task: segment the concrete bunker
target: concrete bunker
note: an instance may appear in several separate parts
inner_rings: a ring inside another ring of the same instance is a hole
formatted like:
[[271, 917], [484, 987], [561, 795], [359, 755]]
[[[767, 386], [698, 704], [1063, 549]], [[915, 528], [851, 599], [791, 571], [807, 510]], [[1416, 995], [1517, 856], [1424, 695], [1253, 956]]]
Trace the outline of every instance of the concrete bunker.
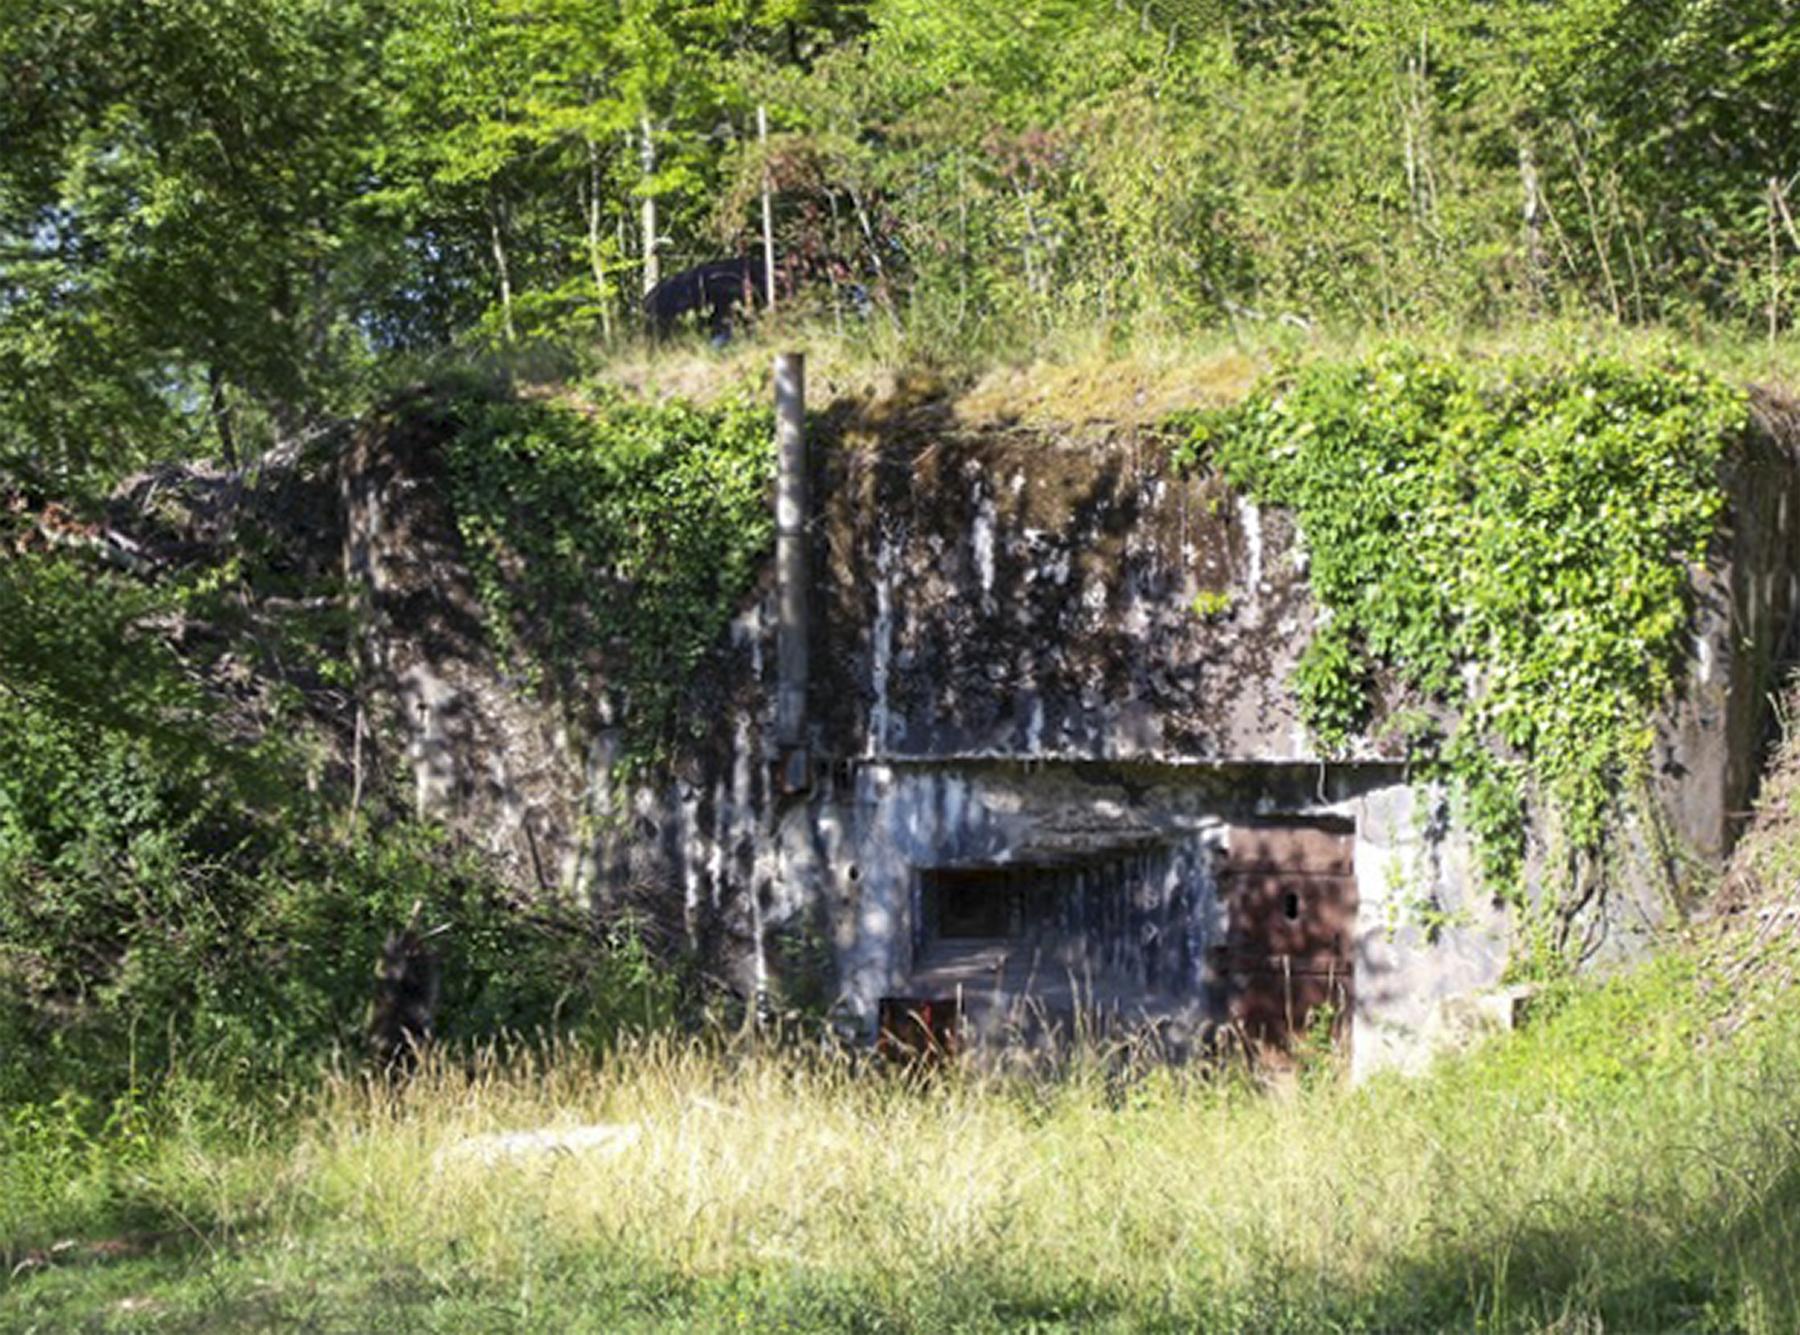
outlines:
[[[1256, 507], [1213, 476], [1179, 473], [1155, 432], [1104, 426], [1053, 433], [959, 426], [939, 409], [862, 431], [852, 422], [814, 457], [807, 743], [823, 779], [779, 818], [780, 876], [825, 910], [841, 1011], [866, 1029], [919, 1005], [977, 1041], [1084, 1023], [1152, 1028], [1180, 1052], [1224, 1028], [1273, 1048], [1328, 1036], [1349, 1052], [1356, 1073], [1422, 1061], [1458, 1003], [1501, 984], [1515, 937], [1509, 909], [1478, 888], [1471, 840], [1440, 791], [1414, 780], [1395, 732], [1376, 725], [1344, 755], [1322, 756], [1299, 720], [1289, 681], [1319, 617], [1306, 581], [1307, 548], [1288, 513]], [[1713, 558], [1696, 576], [1695, 654], [1683, 695], [1660, 721], [1657, 814], [1627, 833], [1621, 891], [1587, 908], [1587, 953], [1598, 958], [1636, 954], [1670, 909], [1671, 866], [1716, 861], [1730, 846], [1729, 814], [1746, 807], [1765, 707], [1761, 692], [1787, 651], [1800, 538], [1790, 517], [1795, 471], [1780, 429], [1759, 429], [1727, 476], [1731, 510]], [[1420, 702], [1383, 699], [1382, 715]]]
[[[1151, 1032], [1171, 1056], [1192, 1053], [1221, 1034], [1276, 1049], [1328, 1033], [1364, 1071], [1399, 1062], [1439, 1001], [1499, 983], [1506, 959], [1505, 911], [1468, 889], [1464, 846], [1433, 834], [1443, 815], [1397, 764], [1177, 764], [1164, 761], [1010, 761], [987, 758], [943, 763], [860, 761], [851, 790], [816, 796], [805, 819], [823, 837], [810, 852], [828, 874], [841, 1003], [848, 1014], [881, 1028], [915, 1012], [953, 1013], [966, 1041], [1035, 1041], [1051, 1034]], [[1406, 918], [1415, 895], [1429, 895], [1443, 922], [1429, 938]]]
[[[447, 637], [441, 627], [475, 623], [441, 489], [417, 484], [433, 467], [424, 418], [399, 443], [368, 434], [346, 463], [348, 566], [369, 592], [370, 661], [405, 701], [410, 666], [426, 661], [444, 696], [399, 714], [428, 806], [517, 864], [522, 882], [571, 884], [596, 902], [656, 905], [733, 991], [761, 1000], [812, 988], [842, 1021], [874, 1039], [885, 1009], [928, 1002], [975, 1038], [1005, 1034], [1022, 1005], [1048, 1015], [1086, 1003], [1094, 1014], [1154, 1028], [1178, 1049], [1229, 1023], [1277, 1044], [1328, 1021], [1359, 1073], [1423, 1061], [1445, 1014], [1501, 981], [1515, 938], [1509, 911], [1480, 890], [1469, 840], [1440, 793], [1408, 771], [1402, 742], [1377, 725], [1344, 755], [1321, 756], [1302, 724], [1289, 681], [1320, 616], [1307, 584], [1307, 548], [1289, 513], [1255, 506], [1211, 474], [1178, 471], [1155, 428], [1102, 424], [1054, 429], [958, 420], [949, 404], [933, 402], [869, 413], [855, 404], [825, 410], [804, 450], [796, 432], [781, 437], [777, 558], [703, 672], [704, 726], [667, 772], [617, 784], [610, 776], [619, 738], [608, 708], [593, 704], [585, 734], [498, 685], [504, 673], [474, 636]], [[1584, 949], [1598, 960], [1639, 954], [1669, 910], [1673, 880], [1721, 862], [1751, 795], [1773, 684], [1793, 652], [1800, 551], [1792, 408], [1754, 397], [1756, 425], [1726, 468], [1727, 510], [1708, 560], [1694, 571], [1693, 647], [1680, 693], [1657, 720], [1648, 817], [1622, 837], [1619, 892], [1583, 908]], [[801, 378], [789, 368], [781, 399], [797, 406]], [[1381, 717], [1421, 702], [1380, 698]]]

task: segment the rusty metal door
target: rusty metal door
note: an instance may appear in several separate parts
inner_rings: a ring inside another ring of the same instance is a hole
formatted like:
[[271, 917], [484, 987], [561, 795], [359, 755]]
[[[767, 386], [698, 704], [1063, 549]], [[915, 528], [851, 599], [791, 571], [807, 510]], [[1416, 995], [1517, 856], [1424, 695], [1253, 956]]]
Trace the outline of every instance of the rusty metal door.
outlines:
[[961, 1034], [961, 1005], [956, 998], [936, 998], [882, 997], [879, 1002], [877, 1041], [877, 1053], [892, 1061], [911, 1063], [941, 1060], [954, 1056], [959, 1049]]
[[1353, 861], [1354, 837], [1348, 826], [1290, 823], [1232, 827], [1218, 884], [1229, 915], [1226, 942], [1216, 961], [1226, 990], [1228, 1019], [1257, 1047], [1287, 1050], [1312, 1026], [1321, 1007], [1329, 1005], [1333, 1040], [1346, 1049], [1354, 994], [1354, 945], [1358, 900]]

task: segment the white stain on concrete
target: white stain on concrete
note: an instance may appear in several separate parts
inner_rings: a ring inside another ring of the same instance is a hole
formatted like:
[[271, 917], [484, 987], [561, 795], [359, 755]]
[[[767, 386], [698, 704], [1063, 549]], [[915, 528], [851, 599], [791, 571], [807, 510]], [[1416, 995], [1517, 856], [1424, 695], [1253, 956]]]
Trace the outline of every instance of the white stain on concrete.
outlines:
[[871, 686], [873, 693], [866, 755], [875, 756], [886, 753], [891, 718], [889, 687], [892, 667], [894, 630], [893, 607], [893, 570], [899, 544], [885, 532], [876, 549], [876, 611], [872, 634]]
[[1263, 583], [1264, 545], [1261, 510], [1252, 502], [1240, 496], [1235, 501], [1245, 545], [1246, 569], [1246, 583], [1252, 591], [1260, 589]]
[[979, 494], [971, 531], [971, 545], [975, 570], [985, 603], [991, 603], [996, 574], [995, 551], [995, 536], [997, 513], [993, 498], [985, 494]]

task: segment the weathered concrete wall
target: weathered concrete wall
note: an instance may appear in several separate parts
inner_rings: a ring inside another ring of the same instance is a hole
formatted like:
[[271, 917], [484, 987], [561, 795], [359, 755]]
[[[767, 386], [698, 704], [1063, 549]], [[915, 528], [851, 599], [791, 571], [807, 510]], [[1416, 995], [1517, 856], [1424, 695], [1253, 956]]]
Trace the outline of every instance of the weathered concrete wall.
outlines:
[[[1311, 635], [1314, 612], [1304, 579], [1304, 551], [1288, 514], [1263, 510], [1230, 493], [1216, 477], [1177, 473], [1165, 442], [1145, 433], [1093, 429], [1061, 436], [1021, 430], [962, 435], [925, 419], [821, 452], [818, 568], [823, 608], [815, 637], [817, 748], [830, 754], [871, 757], [1025, 756], [1068, 759], [1291, 761], [1316, 759], [1286, 681]], [[1193, 606], [1201, 594], [1222, 609], [1203, 616]]]
[[1773, 700], [1800, 647], [1795, 635], [1800, 623], [1800, 407], [1794, 401], [1760, 393], [1752, 397], [1753, 430], [1726, 475], [1729, 505], [1721, 546], [1728, 544], [1731, 621], [1728, 642], [1732, 649], [1728, 695], [1729, 710], [1719, 767], [1722, 772], [1722, 831], [1713, 841], [1697, 844], [1702, 856], [1721, 858], [1745, 827], [1773, 721]]
[[[860, 764], [849, 787], [789, 813], [780, 829], [784, 873], [816, 885], [829, 910], [842, 1004], [847, 1014], [870, 1025], [881, 996], [917, 996], [944, 986], [919, 987], [915, 957], [919, 876], [924, 869], [972, 864], [1037, 865], [1062, 852], [1144, 851], [1154, 873], [1151, 897], [1133, 907], [1139, 949], [1124, 969], [1066, 980], [1047, 964], [1032, 991], [1061, 1005], [1072, 992], [1097, 1011], [1153, 1024], [1179, 1047], [1222, 1016], [1213, 955], [1226, 927], [1213, 872], [1235, 822], [1275, 817], [1348, 819], [1356, 828], [1355, 874], [1360, 900], [1353, 950], [1357, 978], [1351, 1054], [1358, 1073], [1419, 1061], [1440, 1000], [1496, 984], [1505, 965], [1509, 929], [1503, 912], [1470, 887], [1464, 843], [1416, 809], [1423, 800], [1396, 767], [1208, 766], [889, 761]], [[1021, 1000], [1002, 987], [968, 989], [964, 999], [979, 1013]]]
[[[609, 777], [619, 744], [598, 681], [588, 701], [523, 700], [485, 649], [426, 435], [361, 441], [346, 472], [350, 572], [366, 591], [370, 663], [389, 685], [424, 807], [509, 857], [524, 884], [550, 879], [608, 901], [663, 907], [718, 974], [746, 997], [774, 996], [827, 972], [840, 1014], [867, 1027], [880, 997], [946, 981], [940, 962], [916, 958], [920, 877], [936, 867], [1030, 865], [1077, 853], [1094, 867], [1129, 865], [1131, 948], [1084, 981], [1092, 1000], [1185, 1033], [1218, 1016], [1218, 990], [1206, 969], [1223, 920], [1212, 871], [1234, 821], [1252, 817], [1341, 818], [1355, 827], [1357, 990], [1352, 1042], [1358, 1072], [1417, 1061], [1444, 1001], [1496, 983], [1508, 956], [1507, 916], [1472, 887], [1467, 846], [1435, 798], [1416, 789], [1379, 736], [1347, 759], [1321, 765], [1299, 723], [1288, 680], [1314, 626], [1303, 543], [1286, 514], [1258, 510], [1207, 476], [1178, 476], [1155, 438], [1131, 432], [964, 431], [933, 408], [878, 425], [840, 414], [815, 446], [810, 687], [804, 733], [810, 784], [777, 781], [775, 588], [771, 578], [749, 600], [697, 689], [694, 715], [706, 728], [663, 779], [620, 789]], [[1629, 954], [1663, 912], [1668, 884], [1721, 858], [1748, 794], [1767, 717], [1762, 696], [1790, 637], [1800, 542], [1791, 460], [1765, 440], [1732, 468], [1732, 519], [1698, 584], [1702, 604], [1687, 687], [1662, 720], [1652, 803], [1630, 841], [1630, 892], [1587, 907], [1605, 953]]]
[[522, 889], [565, 884], [581, 865], [585, 775], [579, 747], [559, 711], [534, 705], [521, 695], [492, 646], [446, 498], [441, 447], [453, 426], [438, 415], [432, 399], [421, 393], [360, 427], [340, 465], [345, 572], [357, 625], [357, 640], [380, 734], [399, 742], [398, 748], [370, 747], [368, 764], [410, 770], [418, 814], [444, 820], [494, 857]]
[[1752, 396], [1752, 430], [1727, 457], [1721, 474], [1727, 505], [1707, 563], [1694, 572], [1695, 612], [1680, 692], [1658, 716], [1647, 801], [1628, 812], [1609, 894], [1585, 906], [1579, 930], [1588, 958], [1602, 964], [1640, 955], [1671, 915], [1709, 887], [1749, 817], [1774, 722], [1773, 697], [1796, 658], [1800, 592], [1800, 408], [1785, 399], [1757, 391]]

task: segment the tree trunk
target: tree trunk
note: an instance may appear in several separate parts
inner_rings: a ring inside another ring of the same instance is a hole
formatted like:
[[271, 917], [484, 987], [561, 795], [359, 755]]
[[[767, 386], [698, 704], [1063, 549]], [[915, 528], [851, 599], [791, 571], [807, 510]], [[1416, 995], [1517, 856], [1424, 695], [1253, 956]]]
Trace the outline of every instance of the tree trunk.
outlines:
[[1615, 322], [1623, 324], [1623, 309], [1618, 286], [1615, 280], [1610, 259], [1610, 236], [1603, 237], [1597, 202], [1590, 182], [1588, 160], [1581, 147], [1579, 133], [1572, 123], [1564, 127], [1574, 162], [1576, 183], [1581, 191], [1587, 214], [1589, 238], [1597, 257], [1610, 309]]
[[1767, 214], [1767, 230], [1770, 266], [1769, 273], [1768, 340], [1771, 352], [1775, 349], [1780, 327], [1781, 269], [1780, 238], [1777, 222], [1778, 203], [1780, 196], [1780, 185], [1778, 177], [1770, 176], [1768, 183]]
[[881, 304], [885, 307], [894, 330], [898, 333], [900, 326], [899, 317], [894, 307], [880, 250], [868, 213], [858, 192], [853, 184], [847, 184], [846, 188], [865, 242], [880, 292]]
[[497, 199], [490, 194], [489, 209], [490, 238], [502, 302], [503, 330], [505, 339], [509, 344], [517, 339], [513, 316], [513, 294], [509, 263], [504, 240], [501, 207]]
[[762, 175], [761, 206], [762, 236], [765, 290], [764, 297], [767, 310], [772, 314], [776, 307], [775, 274], [775, 257], [772, 227], [772, 205], [770, 173], [768, 163], [768, 135], [766, 111], [760, 104], [757, 109], [757, 119], [759, 143], [764, 158]]
[[208, 370], [208, 378], [210, 402], [209, 407], [220, 445], [223, 460], [228, 468], [235, 469], [239, 466], [239, 456], [236, 442], [233, 412], [226, 396], [224, 379], [215, 365]]
[[656, 155], [651, 121], [647, 115], [642, 120], [641, 160], [646, 186], [642, 203], [643, 265], [643, 291], [647, 295], [660, 281], [660, 267], [658, 249], [656, 201], [648, 186], [656, 171]]
[[601, 168], [598, 147], [592, 137], [584, 137], [589, 166], [586, 206], [587, 240], [591, 268], [601, 315], [603, 340], [610, 345], [613, 340], [613, 326], [611, 302], [600, 244], [602, 219]]
[[1546, 272], [1543, 231], [1543, 204], [1534, 148], [1528, 135], [1521, 133], [1518, 139], [1518, 163], [1522, 196], [1521, 220], [1526, 269], [1526, 283], [1531, 314], [1541, 313], [1546, 298]]

